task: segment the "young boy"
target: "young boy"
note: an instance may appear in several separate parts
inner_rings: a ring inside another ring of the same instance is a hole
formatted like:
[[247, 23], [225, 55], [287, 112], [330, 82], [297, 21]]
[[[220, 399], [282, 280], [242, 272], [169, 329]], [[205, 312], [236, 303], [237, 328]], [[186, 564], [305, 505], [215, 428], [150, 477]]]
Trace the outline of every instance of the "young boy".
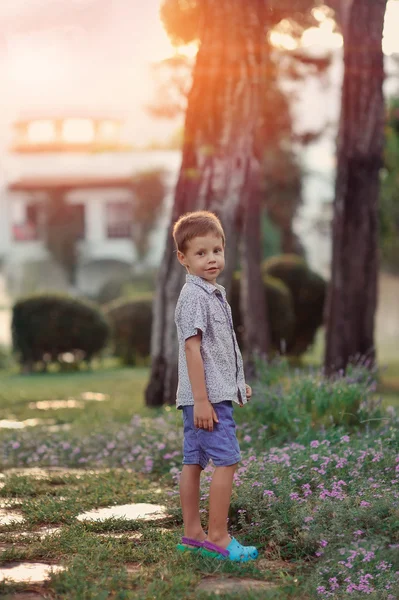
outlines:
[[[256, 548], [242, 545], [229, 535], [227, 526], [234, 472], [241, 457], [233, 414], [233, 402], [243, 406], [250, 398], [253, 391], [245, 384], [242, 359], [233, 327], [231, 312], [224, 288], [217, 284], [217, 278], [224, 269], [225, 236], [220, 221], [213, 213], [199, 211], [184, 215], [175, 224], [173, 234], [179, 262], [187, 269], [186, 283], [182, 289], [176, 308], [175, 315], [179, 345], [179, 382], [177, 394], [177, 407], [183, 411], [184, 433], [184, 451], [183, 468], [180, 481], [180, 494], [184, 524], [184, 536], [177, 549], [184, 551], [199, 551], [205, 555], [241, 562], [255, 559], [259, 555]], [[214, 462], [215, 470], [210, 487], [208, 535], [202, 528], [199, 510], [200, 480], [201, 472], [207, 465], [210, 458]]]

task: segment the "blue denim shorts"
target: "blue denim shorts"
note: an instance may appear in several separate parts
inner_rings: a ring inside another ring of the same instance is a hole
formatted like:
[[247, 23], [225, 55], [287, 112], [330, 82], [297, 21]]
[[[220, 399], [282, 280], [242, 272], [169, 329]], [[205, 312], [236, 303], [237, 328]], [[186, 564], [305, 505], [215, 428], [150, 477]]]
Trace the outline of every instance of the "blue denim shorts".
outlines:
[[198, 429], [194, 427], [194, 406], [182, 406], [184, 429], [183, 456], [183, 464], [192, 465], [200, 465], [204, 470], [211, 458], [215, 466], [230, 466], [239, 462], [241, 459], [240, 449], [236, 435], [236, 425], [233, 416], [233, 403], [228, 401], [212, 404], [220, 423], [214, 422], [214, 428], [212, 432], [202, 429]]

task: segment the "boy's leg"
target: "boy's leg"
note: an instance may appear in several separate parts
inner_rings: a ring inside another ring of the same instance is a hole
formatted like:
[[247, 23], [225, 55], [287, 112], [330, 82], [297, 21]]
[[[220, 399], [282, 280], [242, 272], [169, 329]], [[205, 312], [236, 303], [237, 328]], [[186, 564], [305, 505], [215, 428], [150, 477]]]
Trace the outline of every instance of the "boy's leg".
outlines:
[[220, 466], [215, 469], [210, 488], [209, 513], [209, 522], [208, 541], [221, 547], [225, 548], [231, 543], [231, 538], [228, 533], [228, 525], [227, 521], [229, 508], [231, 499], [233, 479], [237, 464], [229, 466]]
[[183, 515], [184, 527], [184, 533], [185, 537], [201, 541], [205, 540], [206, 536], [201, 524], [199, 511], [200, 493], [200, 479], [202, 468], [200, 465], [193, 465], [184, 464], [180, 479], [180, 496]]

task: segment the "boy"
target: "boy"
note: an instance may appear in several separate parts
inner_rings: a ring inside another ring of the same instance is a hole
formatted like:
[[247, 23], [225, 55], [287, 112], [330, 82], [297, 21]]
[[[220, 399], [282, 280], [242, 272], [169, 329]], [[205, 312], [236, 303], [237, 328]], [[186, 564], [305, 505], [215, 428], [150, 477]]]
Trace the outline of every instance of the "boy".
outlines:
[[[256, 548], [242, 545], [228, 534], [227, 525], [234, 473], [241, 457], [233, 414], [233, 402], [243, 406], [250, 398], [253, 391], [245, 384], [242, 359], [233, 328], [231, 313], [224, 288], [216, 283], [217, 278], [224, 269], [225, 236], [220, 221], [213, 213], [199, 211], [184, 215], [175, 224], [173, 234], [179, 262], [187, 269], [186, 283], [182, 289], [176, 308], [175, 315], [179, 345], [179, 383], [177, 393], [177, 407], [183, 411], [184, 433], [184, 451], [183, 468], [180, 481], [180, 494], [184, 524], [184, 537], [178, 547], [179, 551], [199, 551], [204, 555], [241, 562], [255, 559], [259, 555]], [[201, 526], [199, 508], [200, 477], [210, 458], [214, 462], [215, 470], [210, 488], [208, 536]]]

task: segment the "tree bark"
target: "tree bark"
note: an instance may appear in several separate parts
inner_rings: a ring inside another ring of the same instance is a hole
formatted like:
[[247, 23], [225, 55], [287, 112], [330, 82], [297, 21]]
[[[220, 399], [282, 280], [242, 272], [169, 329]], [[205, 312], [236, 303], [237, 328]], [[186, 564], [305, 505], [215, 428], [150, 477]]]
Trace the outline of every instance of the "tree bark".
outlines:
[[150, 406], [175, 403], [177, 383], [177, 344], [174, 317], [175, 307], [185, 274], [175, 255], [171, 233], [173, 224], [182, 213], [204, 209], [215, 212], [221, 218], [226, 234], [226, 268], [220, 281], [229, 290], [232, 274], [236, 265], [240, 206], [247, 192], [248, 176], [256, 159], [254, 153], [254, 138], [261, 110], [264, 57], [262, 50], [266, 34], [267, 0], [259, 0], [249, 3], [245, 0], [203, 0], [200, 46], [193, 75], [193, 83], [188, 99], [182, 162], [168, 234], [166, 247], [160, 271], [154, 306], [152, 338], [152, 366], [150, 382], [146, 391], [146, 403]]
[[254, 360], [256, 356], [266, 356], [270, 348], [270, 339], [269, 326], [265, 318], [267, 311], [267, 304], [261, 269], [262, 256], [261, 223], [260, 169], [258, 165], [253, 165], [251, 169], [252, 178], [248, 183], [247, 195], [244, 199], [242, 211], [243, 215], [243, 226], [241, 262], [242, 270], [240, 292], [240, 305], [243, 326], [245, 374], [248, 379], [254, 377], [256, 372]]
[[375, 359], [374, 336], [374, 324], [377, 296], [378, 250], [378, 220], [379, 174], [382, 163], [384, 114], [383, 87], [384, 74], [382, 44], [383, 24], [387, 0], [351, 0], [346, 3], [345, 19], [343, 24], [344, 42], [344, 75], [338, 143], [336, 189], [333, 226], [333, 242], [332, 275], [327, 304], [327, 339], [325, 359], [326, 371], [330, 373], [346, 368], [349, 362], [363, 356], [372, 364]]

